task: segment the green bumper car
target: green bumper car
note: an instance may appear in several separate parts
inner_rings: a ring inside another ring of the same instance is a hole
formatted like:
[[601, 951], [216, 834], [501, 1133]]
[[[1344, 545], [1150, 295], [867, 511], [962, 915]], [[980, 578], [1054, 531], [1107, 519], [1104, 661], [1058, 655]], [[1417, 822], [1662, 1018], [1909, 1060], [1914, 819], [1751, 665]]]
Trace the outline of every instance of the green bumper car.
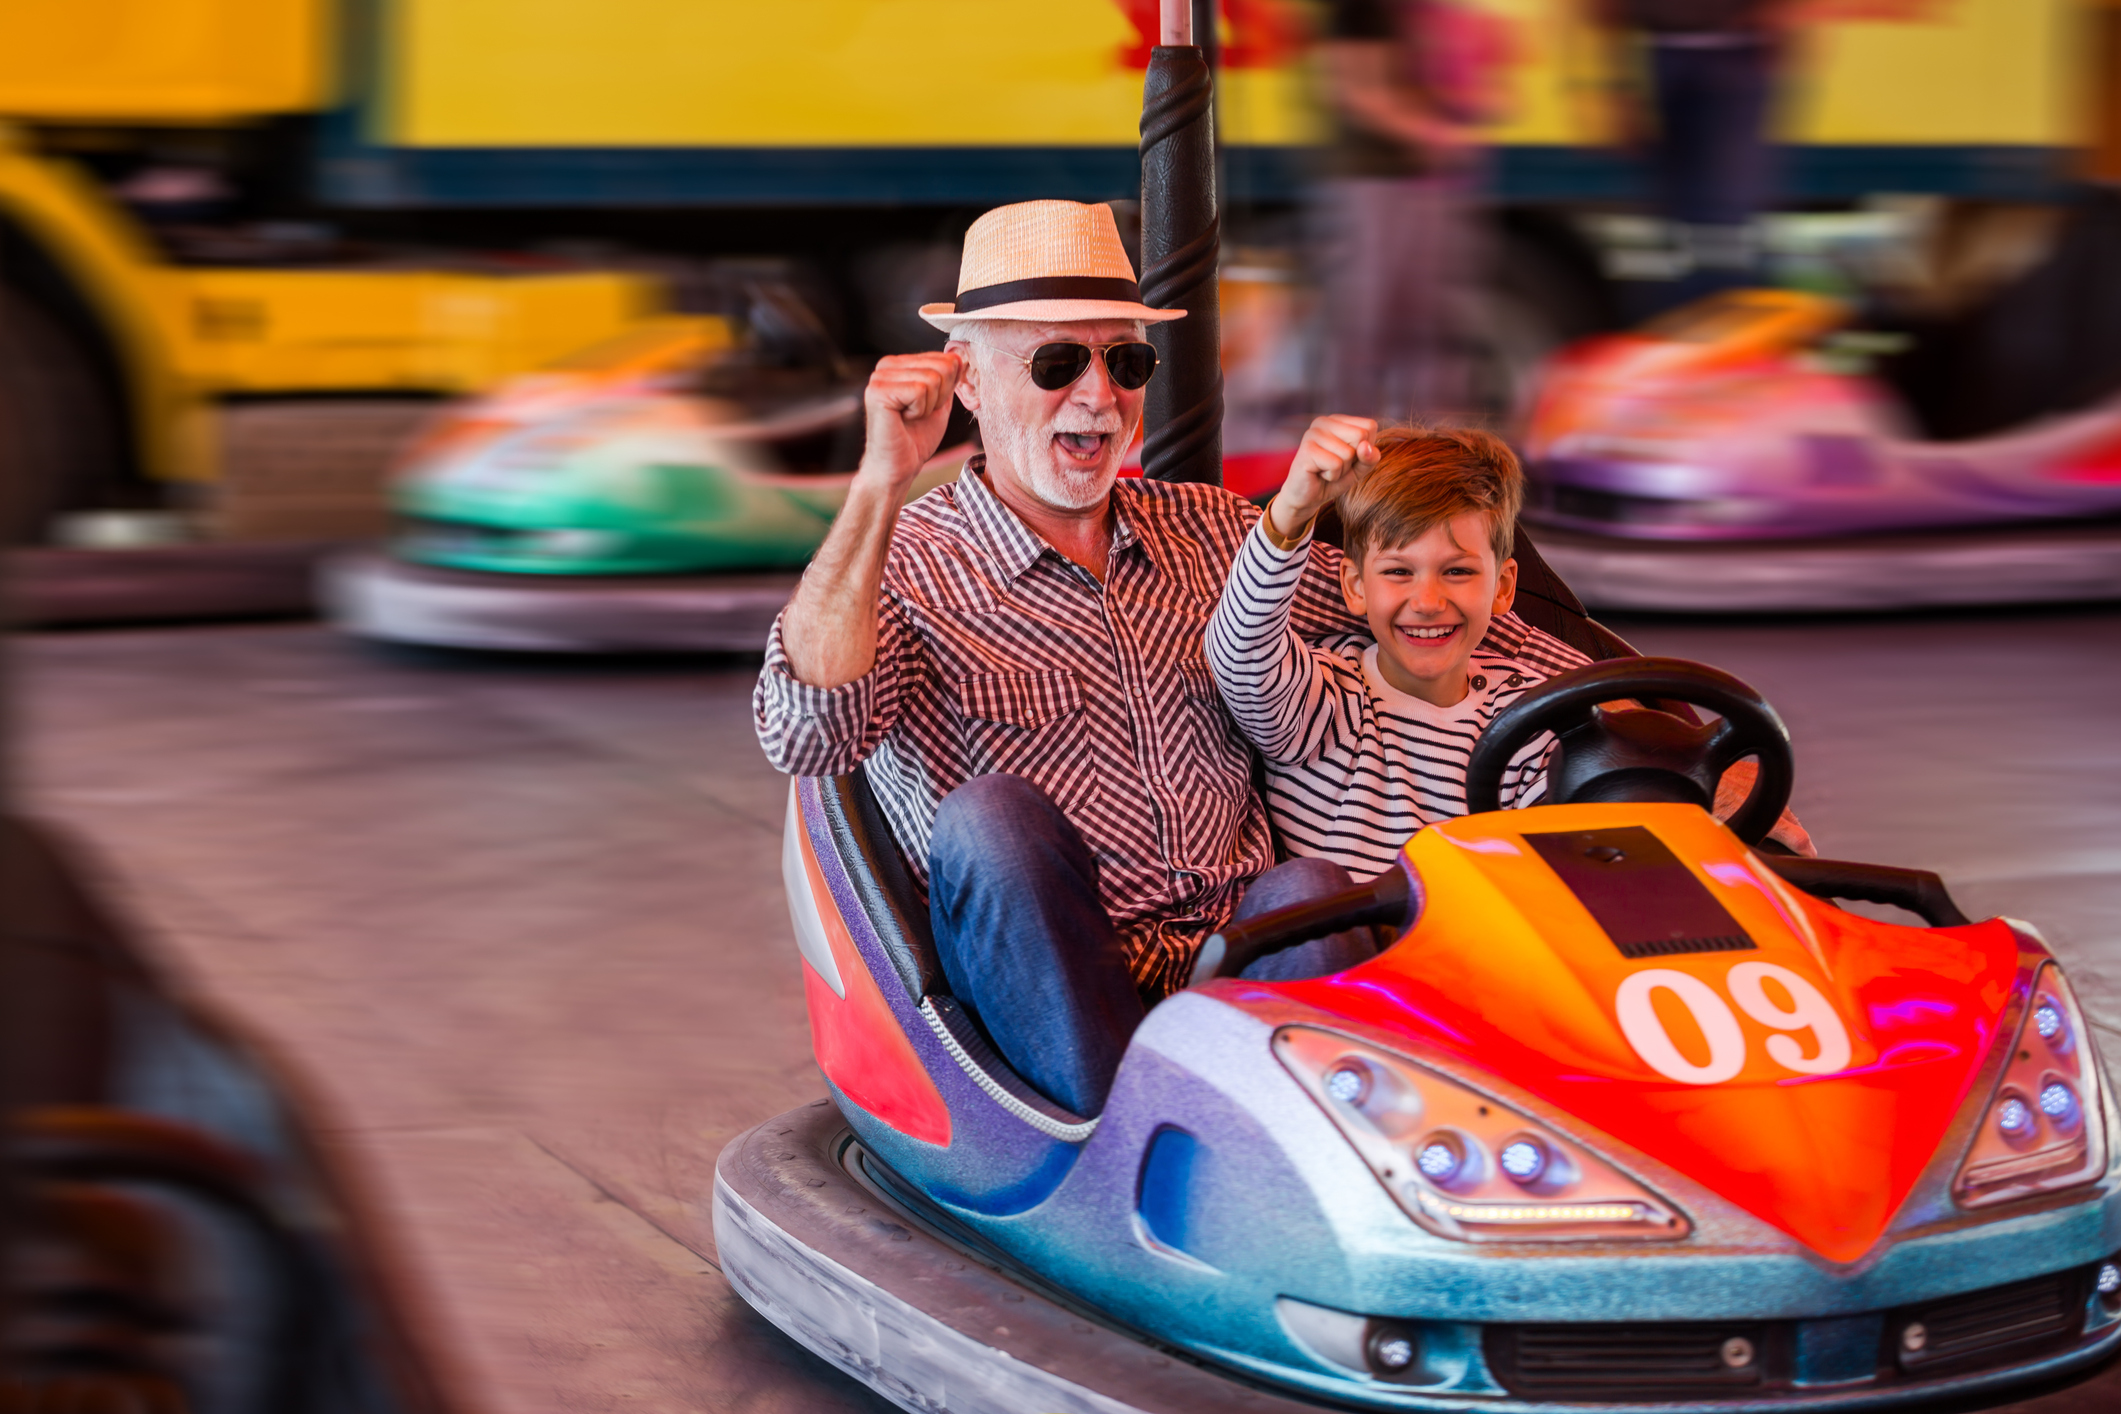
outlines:
[[[755, 651], [844, 501], [862, 441], [860, 384], [844, 369], [766, 367], [733, 345], [721, 320], [668, 318], [446, 413], [406, 452], [391, 494], [400, 530], [383, 550], [347, 556], [326, 566], [324, 596], [337, 622], [360, 637], [445, 647], [547, 651]], [[967, 449], [940, 455], [910, 489], [913, 496], [954, 477]]]
[[395, 490], [394, 503], [404, 528], [393, 548], [414, 563], [490, 573], [601, 576], [801, 568], [821, 542], [846, 493], [847, 473], [789, 471], [785, 448], [824, 440], [860, 418], [859, 396], [849, 393], [796, 407], [765, 421], [717, 420], [717, 406], [680, 396], [646, 395], [601, 402], [496, 437], [480, 447], [413, 465]]

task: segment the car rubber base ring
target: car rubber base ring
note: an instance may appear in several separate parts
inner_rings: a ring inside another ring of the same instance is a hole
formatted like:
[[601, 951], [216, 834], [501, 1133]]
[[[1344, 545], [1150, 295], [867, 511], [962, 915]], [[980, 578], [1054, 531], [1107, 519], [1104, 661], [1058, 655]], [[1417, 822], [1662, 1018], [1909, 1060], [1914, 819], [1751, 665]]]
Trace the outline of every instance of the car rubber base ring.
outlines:
[[828, 1100], [768, 1120], [731, 1141], [717, 1161], [713, 1208], [714, 1239], [725, 1277], [748, 1303], [797, 1342], [904, 1409], [971, 1414], [1184, 1414], [1227, 1407], [1238, 1398], [1249, 1414], [1314, 1414], [1319, 1406], [1234, 1381], [1069, 1310], [938, 1237], [908, 1213], [849, 1173], [841, 1158], [852, 1137]]
[[[1311, 1414], [1352, 1407], [1344, 1400], [1314, 1403], [1297, 1393], [1245, 1382], [1163, 1349], [1060, 1301], [948, 1239], [857, 1169], [861, 1150], [832, 1102], [821, 1100], [766, 1121], [732, 1139], [717, 1159], [713, 1199], [714, 1240], [721, 1271], [737, 1294], [790, 1338], [903, 1409], [936, 1414], [1191, 1414], [1204, 1410], [1241, 1409], [1250, 1414]], [[1947, 1391], [1923, 1382], [1883, 1388], [1796, 1388], [1745, 1398], [1745, 1405], [1767, 1411], [1917, 1408], [1992, 1391], [2017, 1409], [2045, 1409], [2042, 1380], [2063, 1381], [2053, 1414], [2109, 1406], [2105, 1382], [2078, 1384], [2083, 1368], [2105, 1365], [2115, 1346], [2113, 1330], [2099, 1341], [2042, 1362], [2044, 1369], [1995, 1371]], [[1378, 1407], [1475, 1414], [1567, 1414], [1581, 1402], [1379, 1391]], [[1596, 1407], [1620, 1414], [1664, 1414], [1736, 1407], [1725, 1399], [1684, 1398], [1601, 1401]]]
[[1600, 536], [1534, 523], [1539, 549], [1552, 569], [1594, 610], [1699, 613], [1851, 613], [1992, 605], [2087, 602], [2121, 598], [2121, 522], [2105, 520], [2091, 523], [1787, 541], [1693, 541], [1678, 543]]
[[722, 573], [693, 576], [591, 577], [509, 575], [452, 570], [412, 564], [369, 550], [332, 558], [319, 567], [319, 598], [336, 624], [357, 636], [390, 642], [450, 648], [580, 654], [635, 653], [762, 652], [775, 616], [791, 596], [801, 576], [791, 573]]

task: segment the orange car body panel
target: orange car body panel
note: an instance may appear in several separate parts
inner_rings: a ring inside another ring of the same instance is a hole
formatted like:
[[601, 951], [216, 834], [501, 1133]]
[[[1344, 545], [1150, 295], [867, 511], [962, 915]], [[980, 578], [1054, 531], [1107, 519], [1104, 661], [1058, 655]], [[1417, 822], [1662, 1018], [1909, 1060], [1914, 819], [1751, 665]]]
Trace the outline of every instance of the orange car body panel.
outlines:
[[[2020, 975], [2018, 939], [2001, 921], [1937, 930], [1875, 921], [1815, 900], [1786, 885], [1720, 824], [1693, 805], [1557, 805], [1459, 818], [1422, 831], [1405, 848], [1424, 882], [1428, 904], [1414, 929], [1375, 960], [1338, 976], [1280, 987], [1293, 998], [1458, 1054], [1690, 1177], [1835, 1262], [1855, 1262], [1872, 1249], [1936, 1152], [1990, 1051]], [[1526, 834], [1644, 825], [1742, 927], [1753, 947], [1629, 959], [1525, 838]], [[1825, 1074], [1804, 1069], [1845, 1054], [1845, 1063]], [[1807, 984], [1833, 1015], [1807, 1010]]]

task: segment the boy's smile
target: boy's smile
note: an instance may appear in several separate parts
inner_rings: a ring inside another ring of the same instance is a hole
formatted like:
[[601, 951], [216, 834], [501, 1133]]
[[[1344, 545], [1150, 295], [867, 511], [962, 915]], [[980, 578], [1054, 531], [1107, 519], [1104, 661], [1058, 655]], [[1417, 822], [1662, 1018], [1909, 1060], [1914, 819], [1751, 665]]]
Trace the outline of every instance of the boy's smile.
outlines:
[[1360, 564], [1344, 559], [1341, 573], [1348, 608], [1366, 619], [1379, 646], [1377, 669], [1391, 687], [1439, 706], [1454, 706], [1467, 695], [1469, 660], [1495, 615], [1507, 612], [1514, 599], [1516, 561], [1497, 563], [1485, 514], [1471, 511], [1432, 526], [1412, 541], [1389, 547], [1371, 547]]

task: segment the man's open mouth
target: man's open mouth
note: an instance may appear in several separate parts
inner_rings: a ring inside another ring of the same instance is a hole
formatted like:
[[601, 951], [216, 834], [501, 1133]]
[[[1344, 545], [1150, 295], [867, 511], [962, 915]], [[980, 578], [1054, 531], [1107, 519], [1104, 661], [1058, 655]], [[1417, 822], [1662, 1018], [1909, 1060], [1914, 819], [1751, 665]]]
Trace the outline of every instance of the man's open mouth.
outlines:
[[1110, 434], [1091, 432], [1058, 432], [1053, 439], [1070, 458], [1085, 462], [1094, 462], [1101, 458], [1105, 444]]

